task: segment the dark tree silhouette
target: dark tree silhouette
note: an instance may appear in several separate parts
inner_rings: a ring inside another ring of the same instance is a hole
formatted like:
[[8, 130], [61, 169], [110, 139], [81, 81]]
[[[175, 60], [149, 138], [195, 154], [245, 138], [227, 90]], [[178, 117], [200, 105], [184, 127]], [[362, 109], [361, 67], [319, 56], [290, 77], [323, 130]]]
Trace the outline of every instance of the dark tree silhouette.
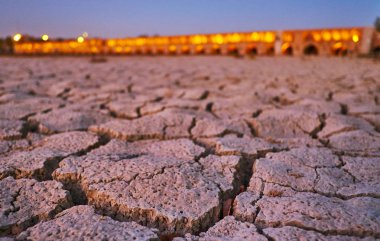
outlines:
[[377, 17], [375, 21], [375, 28], [379, 33], [380, 31], [380, 17]]

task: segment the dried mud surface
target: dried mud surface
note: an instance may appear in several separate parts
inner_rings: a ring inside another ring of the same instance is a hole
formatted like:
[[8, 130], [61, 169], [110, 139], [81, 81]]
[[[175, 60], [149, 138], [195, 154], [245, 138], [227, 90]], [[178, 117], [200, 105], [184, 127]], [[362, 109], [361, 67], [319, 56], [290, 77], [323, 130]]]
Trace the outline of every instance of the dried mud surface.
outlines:
[[380, 65], [366, 59], [332, 58], [274, 58], [240, 59], [224, 57], [110, 57], [104, 63], [93, 63], [87, 58], [0, 58], [0, 240], [175, 240], [179, 241], [242, 240], [380, 240]]

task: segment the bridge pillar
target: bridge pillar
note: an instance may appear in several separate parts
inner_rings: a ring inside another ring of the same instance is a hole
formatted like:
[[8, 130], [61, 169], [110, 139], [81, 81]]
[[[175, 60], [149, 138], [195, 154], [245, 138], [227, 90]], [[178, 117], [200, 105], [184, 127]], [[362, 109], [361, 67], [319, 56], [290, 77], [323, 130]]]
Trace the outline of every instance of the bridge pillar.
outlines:
[[360, 54], [369, 54], [371, 51], [371, 45], [374, 34], [374, 28], [368, 28], [368, 27], [363, 29], [361, 39], [360, 39], [358, 52]]
[[282, 36], [282, 31], [277, 31], [276, 34], [275, 42], [274, 47], [274, 52], [276, 56], [278, 56], [282, 55], [282, 51], [281, 49], [283, 41]]
[[304, 43], [303, 42], [303, 36], [301, 31], [295, 31], [294, 34], [293, 51], [293, 55], [296, 56], [302, 56], [303, 54]]

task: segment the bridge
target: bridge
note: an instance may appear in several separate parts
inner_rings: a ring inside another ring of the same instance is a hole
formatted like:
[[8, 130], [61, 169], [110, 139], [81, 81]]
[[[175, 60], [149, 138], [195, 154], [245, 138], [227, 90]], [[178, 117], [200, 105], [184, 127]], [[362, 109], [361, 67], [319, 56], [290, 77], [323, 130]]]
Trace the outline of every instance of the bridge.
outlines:
[[296, 56], [309, 55], [314, 55], [329, 56], [336, 55], [340, 56], [347, 55], [363, 55], [371, 53], [371, 51], [380, 51], [380, 36], [372, 27], [356, 27], [351, 28], [311, 29], [296, 30], [264, 31], [188, 35], [174, 36], [162, 36], [142, 37], [111, 39], [89, 39], [85, 38], [77, 39], [38, 41], [19, 41], [14, 43], [14, 53], [20, 55], [94, 55], [101, 54], [124, 55], [242, 55], [292, 55]]

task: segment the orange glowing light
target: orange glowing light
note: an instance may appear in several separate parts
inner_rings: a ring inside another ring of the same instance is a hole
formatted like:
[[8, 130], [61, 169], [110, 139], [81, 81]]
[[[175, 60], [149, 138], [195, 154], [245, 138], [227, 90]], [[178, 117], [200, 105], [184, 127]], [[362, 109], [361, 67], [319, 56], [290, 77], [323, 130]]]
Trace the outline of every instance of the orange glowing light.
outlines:
[[285, 52], [290, 46], [290, 44], [288, 43], [284, 43], [281, 47], [282, 52]]
[[260, 36], [259, 33], [255, 32], [253, 32], [250, 37], [252, 41], [255, 41], [256, 42], [260, 40]]
[[275, 37], [274, 33], [270, 32], [266, 32], [265, 35], [264, 40], [266, 41], [264, 42], [270, 43], [275, 41]]
[[107, 42], [108, 46], [112, 46], [111, 47], [115, 45], [115, 40], [110, 40], [108, 41]]
[[121, 48], [123, 47], [118, 46], [120, 47], [116, 47], [115, 51], [118, 53], [121, 53], [123, 49]]
[[124, 50], [125, 53], [131, 53], [132, 51], [133, 50], [129, 47], [125, 47]]
[[78, 46], [77, 42], [70, 41], [69, 44], [70, 48], [76, 48]]
[[188, 38], [185, 36], [181, 36], [179, 40], [180, 42], [180, 44], [188, 44]]
[[231, 34], [227, 36], [228, 42], [235, 43], [236, 43], [240, 42], [241, 38], [239, 34], [235, 33], [233, 34]]
[[191, 42], [194, 44], [203, 44], [207, 43], [207, 37], [203, 35], [196, 35], [191, 38]]
[[172, 46], [169, 46], [169, 51], [171, 52], [175, 52], [177, 49], [178, 48], [174, 45], [170, 45]]
[[350, 35], [348, 31], [347, 30], [343, 30], [341, 33], [342, 39], [346, 41], [350, 39]]
[[212, 42], [216, 44], [222, 44], [224, 43], [224, 39], [222, 35], [220, 34], [216, 34], [218, 35], [214, 35], [212, 38]]
[[332, 35], [333, 40], [337, 41], [341, 40], [341, 36], [339, 32], [338, 31], [334, 31], [333, 30]]
[[214, 44], [212, 47], [214, 50], [219, 49], [220, 49], [220, 46], [218, 44]]
[[41, 36], [41, 38], [43, 41], [47, 41], [49, 38], [49, 36], [45, 34]]
[[359, 36], [359, 32], [355, 29], [351, 31], [351, 33], [352, 37], [351, 37], [353, 42], [355, 43], [359, 42], [360, 38]]
[[319, 42], [321, 39], [322, 38], [320, 33], [317, 32], [313, 32], [312, 34], [314, 41]]
[[338, 42], [333, 45], [333, 49], [339, 49], [343, 47], [343, 43], [342, 42]]
[[97, 47], [92, 47], [91, 50], [92, 53], [98, 53], [99, 51]]
[[293, 35], [290, 33], [284, 33], [283, 36], [283, 40], [286, 42], [292, 42], [293, 40]]
[[330, 41], [331, 39], [331, 33], [327, 31], [323, 31], [322, 33], [322, 37], [324, 41]]
[[13, 38], [14, 41], [17, 42], [21, 40], [22, 36], [20, 33], [18, 33], [14, 35]]
[[228, 50], [229, 52], [236, 51], [237, 51], [237, 47], [234, 45], [230, 45], [229, 47], [228, 45]]
[[141, 46], [145, 44], [146, 42], [144, 38], [137, 38], [136, 41], [136, 45]]
[[78, 44], [79, 43], [83, 43], [84, 41], [84, 37], [83, 36], [79, 36], [77, 39]]
[[197, 45], [196, 48], [196, 52], [199, 53], [204, 51], [204, 47], [201, 45]]
[[186, 53], [190, 51], [190, 47], [188, 46], [182, 46], [181, 51], [182, 53]]
[[358, 34], [354, 34], [353, 36], [352, 34], [352, 41], [355, 43], [359, 42], [360, 39]]

